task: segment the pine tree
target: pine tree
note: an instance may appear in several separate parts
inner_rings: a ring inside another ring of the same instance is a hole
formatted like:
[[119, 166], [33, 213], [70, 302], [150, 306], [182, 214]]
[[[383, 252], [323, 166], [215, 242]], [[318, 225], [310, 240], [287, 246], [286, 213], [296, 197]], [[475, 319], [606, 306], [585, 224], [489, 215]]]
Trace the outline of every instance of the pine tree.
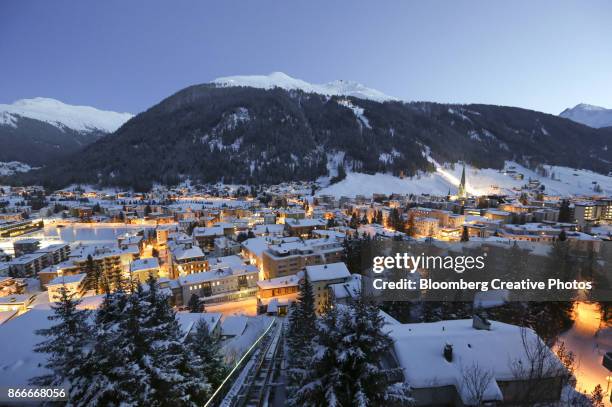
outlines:
[[355, 213], [352, 213], [351, 218], [349, 224], [350, 228], [355, 229], [357, 229], [359, 226], [359, 222], [357, 217]]
[[469, 241], [469, 234], [467, 226], [464, 226], [462, 232], [461, 238], [461, 242], [465, 242]]
[[382, 211], [377, 211], [376, 214], [376, 219], [375, 223], [382, 225], [383, 223], [383, 216]]
[[567, 235], [564, 229], [562, 229], [558, 236], [558, 240], [562, 242], [566, 241], [567, 239]]
[[591, 402], [593, 407], [603, 407], [605, 406], [604, 395], [605, 397], [604, 392], [601, 386], [601, 385], [598, 384], [594, 389], [589, 398]]
[[188, 305], [189, 309], [191, 313], [198, 313], [202, 312], [202, 309], [199, 298], [196, 294], [192, 294], [189, 300]]
[[562, 200], [559, 210], [558, 221], [564, 223], [569, 223], [571, 220], [571, 215], [570, 204], [568, 200]]
[[101, 285], [101, 275], [99, 267], [95, 263], [90, 253], [86, 258], [85, 269], [86, 277], [85, 286], [87, 290], [93, 290], [97, 293], [101, 292], [100, 291]]
[[195, 405], [196, 401], [202, 399], [209, 389], [208, 383], [197, 376], [193, 374], [195, 367], [190, 365], [190, 359], [184, 355], [185, 349], [182, 342], [182, 336], [176, 316], [168, 301], [167, 296], [161, 293], [157, 282], [151, 274], [147, 281], [147, 289], [144, 295], [137, 292], [136, 297], [141, 297], [144, 303], [143, 312], [139, 321], [140, 325], [138, 329], [142, 332], [145, 340], [141, 343], [147, 357], [140, 362], [150, 379], [151, 387], [151, 398], [147, 401], [152, 405]]
[[[148, 382], [135, 362], [133, 343], [142, 335], [133, 336], [138, 326], [138, 310], [134, 309], [131, 299], [124, 291], [120, 290], [112, 293], [107, 292], [103, 302], [97, 311], [95, 321], [96, 327], [93, 346], [90, 353], [83, 363], [80, 376], [72, 384], [70, 388], [70, 401], [72, 405], [83, 406], [118, 405], [122, 403], [126, 405], [135, 405], [145, 400], [135, 398], [148, 386]], [[133, 321], [130, 325], [126, 324], [128, 317]], [[129, 338], [127, 327], [132, 327], [129, 331]], [[145, 388], [140, 388], [141, 382]]]
[[76, 309], [81, 301], [74, 300], [65, 287], [60, 287], [59, 292], [59, 302], [52, 305], [53, 314], [47, 318], [58, 323], [48, 328], [37, 330], [37, 334], [48, 338], [34, 347], [35, 352], [48, 354], [48, 359], [45, 367], [50, 370], [50, 374], [34, 378], [31, 383], [42, 386], [59, 386], [79, 375], [80, 363], [84, 358], [85, 348], [90, 340], [91, 333], [88, 321], [88, 311]]
[[312, 350], [311, 345], [311, 341], [316, 332], [316, 318], [314, 297], [312, 285], [306, 275], [301, 282], [299, 288], [299, 293], [297, 302], [292, 305], [289, 317], [288, 329], [286, 342], [288, 347], [289, 383], [289, 387], [293, 389], [302, 381], [305, 373], [304, 364]]
[[317, 334], [313, 341], [315, 350], [304, 365], [304, 373], [298, 389], [291, 396], [290, 403], [294, 405], [307, 406], [357, 406], [410, 405], [414, 400], [409, 396], [409, 389], [403, 382], [392, 384], [388, 377], [395, 372], [380, 367], [381, 356], [392, 346], [392, 339], [382, 331], [384, 322], [376, 306], [367, 301], [359, 299], [347, 308], [331, 308], [317, 325]]
[[196, 324], [193, 331], [187, 339], [187, 344], [190, 348], [191, 353], [200, 359], [197, 368], [210, 384], [212, 391], [218, 388], [228, 373], [228, 369], [224, 362], [219, 339], [212, 336], [210, 332], [207, 323], [201, 319]]

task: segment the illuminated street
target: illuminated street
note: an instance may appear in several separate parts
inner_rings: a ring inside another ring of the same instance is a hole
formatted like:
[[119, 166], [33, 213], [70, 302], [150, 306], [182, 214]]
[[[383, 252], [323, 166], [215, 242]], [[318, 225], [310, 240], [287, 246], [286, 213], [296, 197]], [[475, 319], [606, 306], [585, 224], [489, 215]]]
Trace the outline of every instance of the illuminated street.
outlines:
[[[576, 389], [584, 393], [590, 394], [596, 385], [600, 384], [605, 391], [608, 386], [606, 379], [611, 373], [601, 365], [604, 352], [612, 350], [612, 327], [600, 327], [600, 316], [597, 304], [580, 302], [576, 304], [574, 312], [575, 322], [571, 330], [561, 336], [560, 341], [565, 342], [566, 347], [576, 355], [577, 367], [575, 374], [577, 379]], [[608, 401], [610, 388], [608, 388]]]

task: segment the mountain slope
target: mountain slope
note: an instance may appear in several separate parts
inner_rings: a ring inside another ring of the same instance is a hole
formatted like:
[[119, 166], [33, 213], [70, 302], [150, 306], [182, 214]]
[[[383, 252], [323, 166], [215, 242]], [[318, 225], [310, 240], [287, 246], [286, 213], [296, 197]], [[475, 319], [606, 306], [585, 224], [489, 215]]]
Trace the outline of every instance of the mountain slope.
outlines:
[[598, 128], [612, 126], [612, 109], [606, 109], [602, 107], [590, 105], [582, 103], [575, 106], [575, 107], [566, 109], [558, 115], [561, 117], [567, 118], [576, 122], [584, 124], [591, 127]]
[[59, 187], [74, 183], [98, 183], [146, 190], [155, 182], [174, 183], [187, 177], [200, 182], [253, 183], [275, 183], [292, 180], [313, 180], [335, 171], [338, 163], [348, 171], [371, 174], [384, 172], [399, 176], [411, 176], [423, 171], [435, 171], [432, 159], [441, 164], [465, 161], [475, 167], [501, 169], [506, 161], [512, 160], [532, 168], [544, 163], [592, 170], [608, 174], [612, 160], [612, 139], [609, 132], [590, 128], [556, 116], [518, 108], [486, 105], [450, 105], [422, 102], [377, 101], [370, 98], [304, 92], [301, 88], [311, 89], [310, 85], [278, 86], [278, 78], [271, 82], [258, 82], [256, 87], [245, 86], [244, 80], [191, 86], [180, 91], [129, 121], [114, 133], [99, 140], [66, 160], [51, 165], [43, 170], [17, 176], [22, 182], [40, 182], [49, 187]]
[[71, 106], [53, 99], [42, 98], [20, 100], [10, 105], [0, 103], [0, 161], [18, 161], [37, 166], [43, 165], [71, 153], [96, 140], [100, 137], [114, 131], [133, 116], [131, 114], [102, 111], [88, 106]]

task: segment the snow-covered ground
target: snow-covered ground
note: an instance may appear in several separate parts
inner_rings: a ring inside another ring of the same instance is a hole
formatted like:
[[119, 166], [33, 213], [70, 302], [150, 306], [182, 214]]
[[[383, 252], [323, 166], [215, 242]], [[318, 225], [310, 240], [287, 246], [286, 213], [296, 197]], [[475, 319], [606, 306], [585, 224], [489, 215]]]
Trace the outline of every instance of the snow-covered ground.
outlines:
[[100, 110], [89, 106], [79, 106], [69, 105], [55, 99], [38, 97], [31, 99], [22, 99], [10, 104], [0, 104], [0, 125], [7, 125], [15, 127], [17, 122], [15, 115], [34, 119], [46, 122], [60, 128], [66, 127], [78, 131], [84, 131], [101, 130], [107, 132], [113, 132], [128, 120], [134, 116], [129, 113], [120, 113]]
[[[478, 195], [493, 193], [507, 193], [528, 183], [529, 179], [539, 180], [545, 187], [546, 193], [552, 195], [593, 195], [596, 182], [602, 189], [601, 194], [612, 194], [612, 177], [586, 170], [578, 170], [566, 167], [552, 166], [545, 166], [549, 174], [554, 175], [554, 179], [542, 176], [514, 162], [508, 161], [505, 165], [504, 171], [493, 169], [479, 169], [466, 165], [466, 185], [469, 193]], [[450, 189], [451, 194], [456, 194], [463, 166], [459, 164], [442, 166], [433, 161], [437, 171], [433, 173], [423, 173], [415, 177], [402, 179], [388, 174], [379, 174], [371, 175], [359, 173], [348, 173], [346, 179], [338, 183], [321, 189], [317, 194], [321, 195], [346, 196], [364, 195], [369, 196], [375, 193], [425, 194], [446, 195]], [[514, 174], [523, 174], [523, 179], [517, 179]]]
[[267, 89], [271, 89], [277, 87], [289, 90], [299, 89], [309, 93], [316, 93], [329, 96], [336, 95], [350, 96], [363, 99], [368, 99], [381, 102], [395, 100], [399, 99], [387, 95], [375, 89], [369, 88], [361, 84], [350, 81], [338, 80], [323, 84], [312, 84], [302, 80], [291, 77], [281, 72], [274, 72], [268, 75], [231, 76], [218, 78], [211, 82], [218, 86], [227, 87], [236, 87], [241, 86]]
[[27, 164], [17, 161], [12, 161], [10, 162], [0, 162], [0, 176], [12, 175], [18, 172], [22, 172], [21, 173], [30, 171], [32, 168]]

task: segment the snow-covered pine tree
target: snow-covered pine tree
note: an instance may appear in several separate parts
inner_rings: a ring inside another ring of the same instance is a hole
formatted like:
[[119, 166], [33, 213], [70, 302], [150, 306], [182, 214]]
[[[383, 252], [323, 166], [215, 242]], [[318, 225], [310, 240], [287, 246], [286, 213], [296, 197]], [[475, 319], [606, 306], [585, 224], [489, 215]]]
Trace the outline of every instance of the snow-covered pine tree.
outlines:
[[219, 339], [215, 338], [210, 334], [208, 324], [202, 319], [198, 321], [187, 339], [187, 344], [192, 355], [196, 356], [200, 365], [195, 367], [203, 373], [203, 375], [211, 385], [211, 392], [218, 388], [228, 373], [228, 369], [225, 363], [221, 352]]
[[59, 290], [59, 302], [52, 305], [53, 314], [48, 317], [50, 321], [58, 321], [55, 325], [48, 328], [37, 330], [37, 334], [47, 338], [35, 346], [34, 352], [49, 354], [45, 366], [52, 373], [32, 379], [32, 384], [43, 386], [58, 386], [70, 381], [79, 374], [81, 362], [84, 358], [85, 349], [90, 340], [91, 333], [88, 318], [89, 312], [85, 310], [78, 310], [79, 300], [74, 300], [63, 285]]
[[147, 281], [147, 288], [143, 296], [142, 291], [136, 294], [143, 302], [143, 313], [140, 319], [140, 327], [146, 340], [143, 344], [146, 349], [146, 358], [142, 360], [142, 367], [150, 378], [151, 392], [151, 398], [147, 401], [151, 406], [182, 405], [187, 406], [196, 405], [204, 399], [210, 390], [210, 386], [191, 363], [192, 359], [189, 347], [183, 343], [183, 335], [181, 331], [174, 311], [170, 306], [167, 296], [160, 291], [156, 280], [151, 274]]
[[367, 298], [359, 296], [352, 303], [346, 311], [346, 316], [339, 321], [345, 325], [340, 330], [346, 334], [341, 342], [338, 356], [343, 372], [343, 377], [346, 402], [351, 405], [362, 406], [396, 405], [409, 405], [414, 401], [410, 396], [410, 389], [401, 381], [393, 384], [389, 378], [393, 377], [404, 378], [400, 369], [385, 369], [381, 367], [381, 360], [384, 354], [392, 349], [393, 343], [389, 335], [383, 332], [384, 320], [375, 304]]
[[287, 339], [290, 384], [295, 382], [299, 382], [304, 366], [304, 362], [311, 353], [311, 342], [316, 334], [316, 318], [313, 288], [306, 275], [305, 275], [299, 286], [298, 300], [292, 308], [289, 316]]
[[340, 383], [342, 372], [339, 368], [337, 357], [338, 346], [343, 337], [343, 333], [338, 328], [338, 320], [341, 316], [337, 308], [331, 308], [317, 323], [317, 335], [313, 340], [312, 354], [310, 360], [302, 366], [303, 370], [299, 376], [294, 374], [292, 378], [296, 383], [289, 393], [288, 404], [292, 406], [314, 407], [325, 406], [334, 407], [342, 405], [337, 393], [336, 383]]
[[292, 405], [311, 406], [352, 406], [409, 405], [413, 403], [409, 389], [401, 380], [395, 384], [389, 379], [396, 371], [381, 368], [380, 360], [393, 344], [390, 337], [381, 331], [384, 323], [376, 306], [368, 301], [359, 299], [348, 307], [340, 307], [330, 310], [317, 325], [317, 335], [314, 341], [313, 355], [306, 364], [307, 368], [299, 388], [290, 399]]
[[138, 361], [145, 355], [142, 344], [145, 338], [139, 328], [139, 320], [142, 313], [138, 297], [134, 294], [128, 295], [122, 290], [106, 294], [103, 302], [96, 313], [94, 343], [87, 358], [84, 360], [80, 376], [73, 381], [70, 390], [70, 405], [77, 406], [136, 405], [146, 404], [150, 386], [148, 378], [140, 367]]

